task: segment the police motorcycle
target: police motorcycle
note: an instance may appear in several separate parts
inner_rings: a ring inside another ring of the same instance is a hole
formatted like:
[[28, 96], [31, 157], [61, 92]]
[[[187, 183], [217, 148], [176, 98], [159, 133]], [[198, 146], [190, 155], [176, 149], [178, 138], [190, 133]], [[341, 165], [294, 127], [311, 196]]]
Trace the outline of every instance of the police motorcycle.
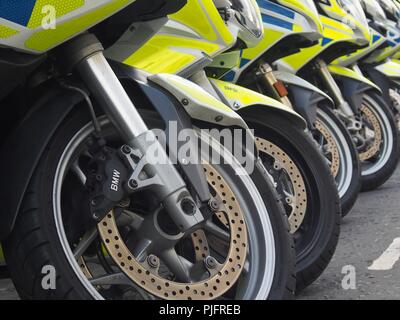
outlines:
[[[0, 5], [0, 100], [5, 113], [1, 120], [1, 178], [8, 182], [1, 191], [0, 235], [8, 268], [19, 295], [25, 299], [280, 299], [290, 297], [294, 289], [292, 244], [287, 221], [268, 174], [251, 148], [256, 142], [250, 134], [249, 147], [240, 149], [247, 159], [247, 167], [234, 157], [230, 149], [201, 129], [235, 127], [248, 133], [248, 127], [239, 115], [201, 88], [179, 76], [163, 73], [147, 74], [131, 68], [128, 64], [105, 59], [104, 49], [109, 49], [122, 37], [134, 33], [124, 48], [132, 54], [166, 23], [166, 15], [179, 11], [187, 1], [95, 0], [66, 2], [59, 0], [46, 7], [41, 1], [3, 1]], [[189, 1], [188, 6], [201, 5], [203, 19], [197, 19], [196, 25], [212, 39], [234, 44], [238, 33], [226, 33], [203, 23], [220, 16], [212, 1], [203, 2]], [[242, 11], [254, 4], [250, 1], [235, 1], [229, 9], [238, 23], [257, 20], [256, 11]], [[185, 140], [167, 139], [174, 125], [179, 132], [188, 131]], [[185, 147], [198, 152], [189, 158], [178, 150]], [[161, 128], [167, 133], [164, 140], [161, 132], [156, 133], [153, 129]], [[251, 30], [260, 38], [261, 30]], [[136, 28], [149, 31], [135, 33]]]
[[[242, 49], [255, 47], [259, 43], [270, 41], [272, 36], [264, 26], [265, 38], [261, 37], [263, 25], [259, 18], [251, 20], [245, 18], [247, 12], [258, 12], [257, 2], [251, 1], [252, 6], [242, 6], [239, 14], [229, 10], [229, 1], [214, 1], [218, 9], [218, 23], [214, 28], [204, 29], [204, 21], [211, 20], [198, 9], [206, 5], [207, 1], [189, 1], [188, 5], [181, 11], [170, 16], [169, 22], [145, 45], [131, 56], [121, 56], [120, 53], [125, 45], [129, 42], [128, 38], [121, 40], [118, 46], [108, 52], [111, 58], [122, 60], [134, 67], [150, 73], [166, 72], [183, 76], [200, 86], [242, 116], [250, 128], [255, 129], [256, 143], [264, 164], [274, 179], [278, 193], [283, 201], [295, 241], [297, 261], [297, 290], [302, 289], [314, 282], [322, 273], [330, 262], [338, 241], [341, 215], [337, 188], [326, 162], [316, 145], [306, 131], [307, 125], [303, 118], [291, 108], [275, 99], [220, 79], [211, 79], [206, 76], [221, 69], [229, 70], [231, 66], [239, 61]], [[238, 29], [240, 42], [223, 42], [223, 36], [216, 37], [207, 33], [213, 29], [228, 34]], [[297, 6], [302, 4], [298, 1], [292, 1]], [[239, 7], [239, 3], [231, 1], [234, 5]]]
[[277, 62], [278, 69], [293, 72], [311, 82], [322, 90], [328, 92], [335, 104], [334, 112], [346, 126], [356, 145], [361, 162], [362, 180], [362, 190], [371, 190], [380, 186], [388, 180], [396, 168], [398, 160], [398, 141], [394, 118], [382, 97], [380, 87], [358, 72], [333, 62], [339, 58], [353, 53], [358, 50], [369, 46], [371, 37], [370, 29], [362, 7], [359, 1], [333, 1], [316, 1], [324, 27], [324, 37], [317, 46], [301, 50], [300, 53], [284, 58]]
[[221, 55], [214, 65], [209, 68], [211, 76], [222, 78], [250, 88], [277, 99], [303, 116], [307, 121], [309, 131], [329, 164], [332, 174], [335, 178], [341, 200], [342, 212], [344, 216], [350, 212], [356, 201], [361, 187], [361, 174], [357, 151], [349, 134], [343, 124], [339, 122], [331, 110], [333, 101], [326, 93], [304, 80], [290, 73], [282, 71], [277, 71], [273, 64], [280, 59], [298, 52], [303, 48], [313, 47], [323, 36], [323, 26], [314, 3], [310, 1], [267, 1], [261, 0], [259, 4], [261, 8], [265, 33], [271, 35], [254, 48], [243, 50], [239, 64], [231, 65], [231, 70], [225, 67], [230, 54]]

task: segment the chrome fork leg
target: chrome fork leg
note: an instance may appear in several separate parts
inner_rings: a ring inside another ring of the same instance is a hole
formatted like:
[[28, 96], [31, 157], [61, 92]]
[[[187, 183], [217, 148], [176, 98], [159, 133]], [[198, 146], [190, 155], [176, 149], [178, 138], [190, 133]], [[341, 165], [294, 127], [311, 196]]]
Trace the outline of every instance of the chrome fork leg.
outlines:
[[337, 105], [344, 115], [348, 117], [354, 117], [355, 116], [353, 111], [349, 105], [345, 100], [338, 85], [330, 72], [326, 63], [322, 60], [317, 60], [317, 66], [320, 71], [321, 76], [325, 84], [328, 88], [332, 97]]
[[352, 132], [358, 132], [362, 127], [361, 122], [357, 121], [356, 116], [348, 103], [344, 98], [341, 92], [340, 88], [333, 77], [326, 63], [322, 60], [318, 60], [316, 64], [320, 72], [321, 77], [330, 92], [331, 96], [335, 103], [338, 108], [338, 114], [346, 124], [348, 130]]

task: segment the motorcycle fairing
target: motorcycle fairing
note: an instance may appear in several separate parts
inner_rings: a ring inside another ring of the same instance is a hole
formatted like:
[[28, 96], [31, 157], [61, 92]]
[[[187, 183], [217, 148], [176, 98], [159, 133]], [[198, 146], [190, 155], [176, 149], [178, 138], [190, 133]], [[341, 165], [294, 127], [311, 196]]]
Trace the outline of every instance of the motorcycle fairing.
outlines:
[[349, 104], [352, 108], [353, 112], [358, 113], [362, 105], [365, 92], [372, 90], [376, 91], [380, 94], [382, 94], [382, 90], [371, 81], [358, 72], [352, 70], [338, 65], [329, 65], [329, 70], [337, 82], [342, 92], [344, 98]]
[[242, 87], [225, 81], [214, 79], [210, 79], [210, 80], [220, 96], [229, 104], [231, 108], [239, 113], [247, 109], [253, 109], [257, 108], [261, 111], [277, 111], [291, 118], [295, 124], [299, 125], [306, 130], [307, 125], [304, 119], [292, 109], [276, 100], [248, 89]]
[[[0, 45], [13, 48], [32, 53], [42, 53], [47, 51], [62, 43], [68, 39], [86, 30], [131, 4], [137, 0], [97, 0], [93, 1], [75, 0], [54, 0], [50, 1], [42, 0], [30, 0], [18, 1], [4, 0], [0, 2]], [[44, 23], [48, 23], [55, 18], [56, 27], [45, 27]]]
[[337, 64], [346, 67], [350, 66], [356, 63], [364, 58], [370, 54], [374, 52], [382, 46], [386, 44], [387, 41], [386, 38], [379, 33], [373, 29], [371, 28], [371, 35], [370, 45], [367, 47], [359, 50], [349, 55], [341, 57], [332, 63]]
[[381, 64], [374, 67], [377, 71], [381, 73], [387, 77], [391, 79], [395, 79], [399, 80], [400, 78], [400, 64], [398, 61], [394, 60], [387, 60], [387, 61]]
[[328, 66], [329, 70], [335, 78], [339, 78], [341, 79], [345, 78], [354, 80], [364, 84], [370, 87], [370, 89], [374, 89], [381, 93], [382, 93], [380, 88], [377, 85], [361, 74], [351, 69], [341, 66], [332, 64]]
[[[236, 40], [234, 36], [224, 23], [212, 0], [188, 0], [188, 4], [175, 14], [169, 16], [169, 20], [163, 28], [141, 47], [136, 50], [136, 48], [126, 52], [123, 59], [119, 59], [115, 55], [110, 57], [131, 66], [152, 74], [161, 73], [168, 73], [189, 76], [189, 70], [197, 71], [203, 67], [202, 63], [211, 61], [211, 57], [215, 56], [233, 46]], [[114, 45], [120, 48], [124, 46], [126, 50], [129, 50], [129, 43], [123, 39]]]

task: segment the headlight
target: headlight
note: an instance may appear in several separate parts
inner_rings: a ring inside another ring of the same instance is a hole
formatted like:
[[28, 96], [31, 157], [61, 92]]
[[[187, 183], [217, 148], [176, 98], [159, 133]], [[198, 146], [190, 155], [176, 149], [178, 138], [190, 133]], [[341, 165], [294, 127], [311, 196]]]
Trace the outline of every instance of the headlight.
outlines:
[[342, 7], [345, 10], [351, 15], [361, 24], [367, 29], [369, 29], [368, 23], [363, 9], [359, 0], [339, 0], [338, 2]]
[[231, 8], [236, 12], [236, 17], [241, 25], [251, 32], [254, 36], [258, 38], [262, 37], [263, 33], [263, 27], [262, 20], [258, 5], [255, 0], [230, 0], [231, 4]]

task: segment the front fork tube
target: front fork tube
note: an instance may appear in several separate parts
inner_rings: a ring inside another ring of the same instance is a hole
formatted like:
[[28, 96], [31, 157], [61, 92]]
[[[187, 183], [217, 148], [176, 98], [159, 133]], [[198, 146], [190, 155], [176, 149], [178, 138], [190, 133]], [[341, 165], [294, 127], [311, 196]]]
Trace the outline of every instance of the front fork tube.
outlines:
[[272, 94], [274, 98], [293, 110], [294, 110], [293, 104], [291, 102], [288, 96], [286, 89], [282, 83], [276, 77], [271, 66], [266, 63], [262, 63], [259, 67], [257, 74], [257, 77], [261, 78], [268, 89]]
[[322, 80], [327, 88], [338, 109], [338, 114], [341, 119], [345, 122], [349, 131], [359, 131], [362, 127], [360, 122], [356, 120], [356, 116], [348, 103], [344, 98], [341, 92], [340, 88], [333, 77], [326, 63], [322, 60], [318, 60], [316, 63], [317, 71], [318, 69]]
[[[159, 159], [166, 159], [165, 163], [161, 164], [152, 164], [145, 169], [146, 174], [151, 177], [156, 176], [161, 183], [155, 189], [157, 197], [164, 207], [181, 232], [186, 232], [195, 226], [204, 221], [204, 217], [198, 208], [187, 189], [185, 183], [180, 175], [169, 159], [164, 149], [154, 135], [148, 128], [104, 56], [102, 50], [87, 57], [80, 62], [77, 69], [85, 83], [93, 94], [95, 98], [101, 105], [106, 115], [114, 125], [119, 132], [124, 141], [133, 149], [138, 149], [143, 155], [147, 155], [148, 150], [152, 148], [152, 153], [157, 150]], [[192, 205], [188, 205], [189, 201]], [[154, 139], [151, 138], [152, 134]]]

